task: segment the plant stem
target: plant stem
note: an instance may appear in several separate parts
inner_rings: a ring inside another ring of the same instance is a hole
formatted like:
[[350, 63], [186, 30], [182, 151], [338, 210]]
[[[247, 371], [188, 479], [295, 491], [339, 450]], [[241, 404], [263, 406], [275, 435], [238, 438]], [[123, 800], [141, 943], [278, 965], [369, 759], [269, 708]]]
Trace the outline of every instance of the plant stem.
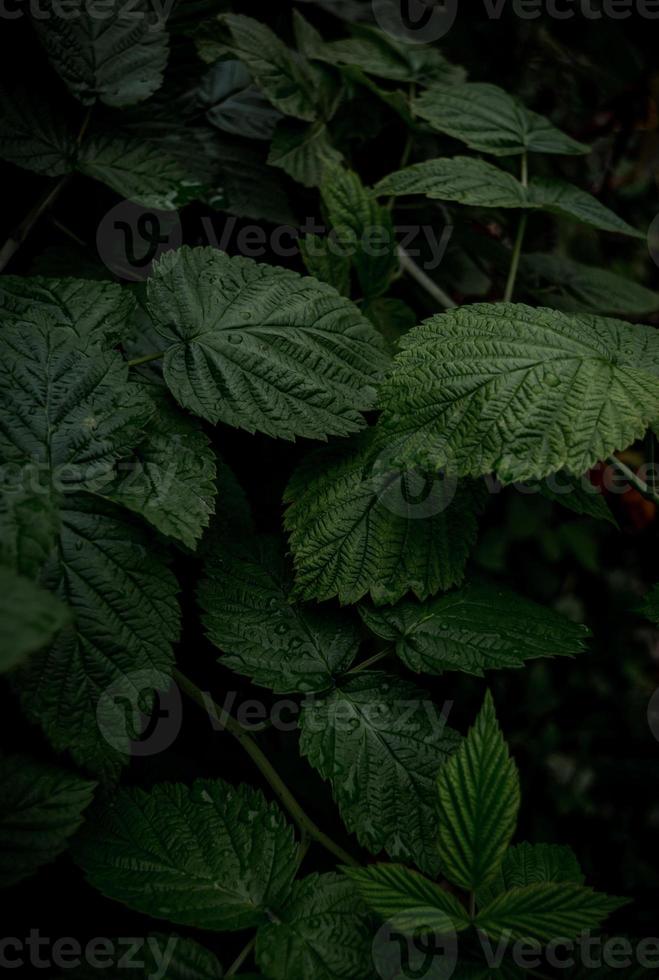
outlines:
[[417, 265], [400, 245], [397, 251], [401, 266], [410, 275], [445, 309], [450, 309], [454, 308], [458, 305], [421, 269]]
[[224, 975], [226, 977], [234, 976], [238, 971], [246, 960], [254, 948], [256, 943], [256, 936], [254, 936], [243, 949]]
[[476, 896], [474, 891], [472, 891], [469, 896], [469, 915], [471, 919], [474, 919], [476, 914]]
[[137, 367], [163, 358], [167, 352], [165, 351], [161, 351], [159, 352], [153, 353], [128, 361], [128, 367]]
[[607, 457], [607, 461], [618, 469], [625, 476], [629, 483], [635, 487], [639, 492], [643, 496], [655, 503], [659, 504], [659, 495], [655, 492], [643, 481], [623, 462], [614, 455]]
[[[302, 808], [256, 742], [245, 732], [240, 724], [223, 708], [213, 703], [222, 724], [248, 754], [271, 787], [281, 803], [294, 819], [301, 831], [320, 844], [344, 864], [352, 866], [359, 866], [359, 862], [354, 859], [318, 827]], [[207, 711], [208, 705], [203, 693], [194, 683], [177, 669], [174, 670], [174, 679], [183, 692]]]
[[[511, 259], [511, 264], [503, 298], [503, 302], [511, 302], [513, 295], [518, 271], [522, 248], [528, 217], [526, 212], [522, 214], [519, 222]], [[521, 183], [524, 188], [528, 188], [528, 154], [524, 152], [521, 159]]]
[[34, 227], [42, 216], [54, 203], [70, 179], [70, 175], [65, 175], [38, 201], [18, 226], [13, 231], [0, 250], [0, 273], [4, 269], [28, 237]]
[[387, 657], [392, 652], [390, 647], [383, 650], [373, 655], [349, 670], [346, 674], [354, 674], [369, 668], [374, 664]]

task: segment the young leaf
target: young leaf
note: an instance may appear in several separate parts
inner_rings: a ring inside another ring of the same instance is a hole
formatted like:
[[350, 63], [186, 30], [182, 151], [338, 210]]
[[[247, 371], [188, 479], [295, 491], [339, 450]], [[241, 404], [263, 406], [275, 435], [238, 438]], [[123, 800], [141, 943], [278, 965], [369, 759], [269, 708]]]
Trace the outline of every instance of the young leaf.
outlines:
[[157, 784], [149, 793], [137, 788], [120, 789], [109, 805], [95, 807], [73, 853], [91, 885], [107, 897], [120, 902], [137, 911], [183, 925], [221, 931], [232, 931], [256, 927], [281, 909], [289, 894], [296, 869], [297, 850], [292, 830], [275, 804], [268, 804], [261, 793], [244, 785], [234, 788], [220, 780], [196, 780], [191, 787], [170, 783]]
[[271, 980], [291, 980], [295, 978], [312, 977], [316, 980], [351, 980], [370, 977], [372, 973], [371, 948], [371, 933], [368, 914], [353, 884], [338, 874], [311, 874], [294, 884], [290, 897], [272, 921], [261, 926], [257, 932], [256, 958], [258, 965]]
[[219, 61], [212, 67], [205, 77], [199, 90], [198, 99], [206, 111], [206, 117], [211, 124], [224, 132], [245, 138], [265, 140], [271, 139], [281, 115], [270, 103], [253, 83], [251, 76], [241, 61]]
[[342, 603], [355, 603], [368, 592], [376, 603], [397, 601], [410, 589], [421, 599], [462, 582], [467, 558], [477, 536], [477, 520], [487, 499], [485, 485], [466, 481], [458, 486], [455, 481], [412, 469], [407, 471], [391, 464], [392, 442], [372, 428], [346, 444], [332, 446], [307, 457], [293, 475], [284, 495], [289, 506], [285, 516], [296, 573], [296, 592], [301, 598], [322, 600], [337, 596]]
[[0, 567], [0, 674], [19, 665], [32, 653], [47, 645], [70, 618], [66, 606], [55, 597], [29, 580], [8, 569]]
[[118, 504], [140, 514], [162, 533], [179, 540], [194, 550], [215, 509], [216, 483], [216, 464], [215, 455], [207, 437], [196, 420], [178, 411], [164, 392], [154, 386], [148, 391], [155, 408], [144, 441], [136, 448], [134, 456], [121, 461], [117, 478], [111, 486], [103, 488], [103, 495]]
[[512, 155], [530, 151], [544, 153], [569, 154], [581, 154], [589, 152], [589, 147], [573, 139], [553, 126], [545, 117], [529, 110], [517, 99], [495, 85], [466, 82], [462, 84], [432, 86], [415, 99], [413, 106], [415, 114], [430, 123], [432, 128], [460, 140], [473, 149], [497, 155]]
[[317, 116], [316, 99], [316, 77], [310, 65], [299, 55], [290, 49], [265, 25], [250, 17], [234, 14], [223, 14], [218, 17], [219, 26], [228, 30], [227, 49], [246, 66], [255, 82], [270, 102], [284, 114], [307, 121], [313, 121]]
[[589, 634], [586, 628], [571, 622], [552, 610], [510, 592], [484, 584], [472, 584], [461, 590], [421, 602], [407, 597], [394, 606], [375, 609], [360, 606], [360, 612], [367, 626], [380, 637], [396, 644], [396, 653], [410, 669], [419, 673], [441, 674], [446, 670], [459, 670], [482, 677], [484, 670], [523, 666], [525, 660], [542, 657], [573, 656], [581, 652]]
[[549, 283], [554, 289], [550, 294], [539, 285], [535, 293], [556, 308], [569, 312], [590, 312], [612, 315], [644, 316], [659, 309], [659, 294], [631, 280], [607, 270], [583, 264], [561, 255], [534, 253], [522, 257], [522, 269], [541, 282]]
[[473, 305], [435, 316], [407, 336], [383, 392], [384, 430], [400, 439], [396, 459], [430, 468], [447, 466], [456, 475], [478, 475], [494, 470], [504, 482], [541, 478], [564, 468], [580, 476], [599, 460], [639, 438], [659, 412], [659, 337], [654, 329], [592, 316], [567, 315], [551, 310], [503, 303]]
[[596, 892], [589, 888], [567, 882], [548, 882], [522, 887], [516, 887], [499, 895], [490, 905], [478, 913], [475, 923], [476, 927], [491, 937], [542, 943], [562, 939], [574, 939], [587, 930], [599, 928], [608, 915], [627, 903], [626, 899], [613, 898]]
[[548, 882], [568, 882], [579, 885], [584, 885], [584, 877], [578, 862], [571, 848], [562, 845], [534, 844], [523, 842], [508, 849], [496, 876], [478, 891], [477, 899], [481, 906], [489, 905], [498, 895], [513, 888]]
[[75, 97], [86, 106], [99, 101], [109, 106], [121, 107], [135, 104], [151, 96], [161, 86], [168, 56], [168, 36], [163, 23], [148, 0], [133, 0], [129, 11], [120, 0], [109, 0], [110, 10], [106, 2], [100, 18], [92, 0], [73, 0], [68, 4], [66, 16], [62, 16], [52, 0], [46, 0], [39, 17], [33, 20], [35, 29], [56, 71]]
[[256, 683], [279, 693], [323, 691], [332, 684], [333, 676], [347, 669], [352, 662], [359, 646], [359, 632], [356, 624], [347, 613], [291, 603], [292, 578], [279, 541], [266, 537], [232, 543], [218, 533], [206, 551], [205, 577], [199, 588], [199, 602], [205, 612], [203, 619], [209, 638], [223, 653], [220, 663], [250, 677]]
[[516, 766], [511, 758], [497, 722], [492, 697], [488, 691], [483, 707], [474, 725], [455, 753], [441, 769], [438, 778], [439, 802], [439, 853], [442, 872], [453, 883], [469, 891], [478, 890], [495, 876], [515, 830], [520, 800], [519, 780]]
[[27, 169], [44, 176], [56, 177], [71, 173], [75, 168], [76, 146], [72, 130], [54, 102], [42, 94], [21, 87], [12, 91], [0, 91], [0, 158], [22, 168]]
[[111, 349], [125, 337], [126, 324], [132, 315], [136, 304], [134, 296], [126, 289], [112, 282], [70, 278], [23, 277], [6, 275], [0, 279], [0, 307], [5, 325], [21, 323], [35, 325], [37, 329], [45, 316], [53, 323], [67, 327], [77, 350], [87, 349], [97, 345], [105, 349]]
[[376, 384], [387, 363], [381, 339], [353, 305], [328, 286], [280, 268], [263, 265], [242, 257], [232, 258], [212, 248], [185, 248], [163, 255], [148, 283], [148, 308], [158, 331], [168, 345], [164, 361], [164, 377], [174, 396], [186, 408], [213, 422], [221, 421], [253, 432], [258, 430], [275, 437], [292, 439], [297, 435], [313, 438], [352, 433], [364, 425], [360, 411], [372, 407]]
[[459, 736], [446, 723], [427, 695], [413, 685], [379, 672], [365, 671], [343, 680], [327, 698], [307, 700], [302, 713], [300, 749], [322, 776], [330, 782], [345, 825], [356, 834], [361, 844], [377, 855], [383, 848], [393, 859], [412, 862], [431, 875], [438, 872], [436, 844], [437, 813], [435, 777], [459, 742]]
[[328, 129], [323, 123], [303, 124], [291, 119], [284, 119], [278, 125], [274, 134], [268, 158], [268, 164], [282, 169], [297, 182], [307, 187], [316, 187], [321, 185], [327, 172], [337, 167], [342, 161], [342, 154], [333, 146]]
[[143, 429], [153, 411], [152, 404], [139, 386], [128, 382], [128, 367], [116, 351], [102, 352], [95, 348], [87, 353], [71, 349], [72, 329], [35, 313], [30, 324], [19, 323], [4, 330], [0, 338], [0, 402], [4, 420], [0, 428], [0, 450], [5, 460], [35, 474], [41, 484], [63, 489], [95, 488], [107, 479], [115, 462], [140, 442]]
[[413, 194], [423, 194], [432, 199], [446, 200], [477, 207], [523, 208], [528, 206], [528, 198], [524, 187], [514, 176], [487, 162], [470, 157], [458, 157], [433, 159], [414, 164], [384, 178], [375, 186], [375, 193], [380, 196], [403, 196]]
[[80, 826], [83, 813], [91, 802], [96, 784], [83, 779], [61, 768], [34, 762], [22, 756], [0, 756], [0, 779], [3, 789], [0, 805], [0, 887], [8, 887], [31, 875], [44, 865], [52, 861], [65, 850], [70, 839]]
[[377, 864], [362, 868], [342, 868], [343, 872], [355, 883], [363, 899], [371, 908], [394, 927], [404, 932], [414, 932], [420, 929], [440, 933], [448, 928], [457, 932], [469, 926], [469, 919], [464, 908], [451, 893], [418, 873], [403, 866], [395, 864]]
[[378, 204], [373, 193], [365, 188], [357, 174], [342, 168], [335, 168], [327, 173], [321, 187], [321, 195], [331, 223], [340, 244], [351, 258], [357, 272], [363, 294], [367, 298], [378, 296], [386, 291], [398, 266], [395, 249], [394, 229], [390, 212]]
[[68, 750], [80, 765], [105, 777], [114, 777], [129, 759], [132, 734], [126, 712], [126, 702], [143, 694], [143, 710], [148, 712], [154, 691], [165, 689], [173, 661], [172, 644], [179, 636], [178, 586], [149, 533], [103, 503], [83, 494], [68, 494], [61, 505], [61, 528], [57, 548], [45, 566], [41, 581], [70, 605], [75, 623], [64, 628], [49, 648], [33, 655], [15, 677], [26, 716], [43, 727], [56, 750]]

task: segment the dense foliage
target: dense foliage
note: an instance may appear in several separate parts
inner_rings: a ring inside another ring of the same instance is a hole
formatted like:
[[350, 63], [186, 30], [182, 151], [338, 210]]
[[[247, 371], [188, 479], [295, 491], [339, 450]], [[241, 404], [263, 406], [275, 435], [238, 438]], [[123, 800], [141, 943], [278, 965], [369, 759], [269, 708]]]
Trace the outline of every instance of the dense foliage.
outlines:
[[[106, 960], [49, 961], [52, 975], [327, 980], [548, 976], [558, 943], [577, 951], [568, 977], [591, 975], [578, 954], [584, 934], [629, 944], [626, 977], [657, 973], [659, 954], [640, 956], [654, 918], [645, 896], [657, 879], [633, 844], [634, 806], [656, 831], [657, 805], [599, 779], [598, 742], [620, 704], [634, 704], [633, 743], [655, 684], [648, 655], [626, 650], [659, 622], [652, 552], [658, 481], [653, 468], [659, 420], [659, 305], [646, 248], [652, 178], [634, 167], [649, 129], [617, 117], [616, 95], [647, 82], [640, 43], [633, 67], [614, 57], [597, 97], [588, 86], [591, 54], [586, 45], [572, 61], [557, 28], [516, 24], [509, 52], [529, 46], [535, 82], [482, 55], [497, 25], [475, 23], [423, 43], [391, 33], [380, 3], [308, 1], [278, 10], [203, 0], [164, 11], [146, 0], [130, 5], [74, 0], [65, 18], [55, 0], [42, 1], [39, 11], [11, 23], [16, 71], [0, 98], [0, 157], [18, 221], [0, 254], [1, 631], [7, 735], [3, 741], [0, 878], [37, 918], [65, 880], [73, 895], [70, 918], [49, 930], [107, 939]], [[592, 849], [599, 811], [616, 823], [601, 850]], [[118, 936], [142, 936], [129, 963]], [[561, 75], [574, 97], [546, 93]], [[15, 937], [38, 924], [20, 912]], [[562, 740], [561, 722], [579, 727], [572, 743]], [[618, 975], [605, 958], [595, 976]]]

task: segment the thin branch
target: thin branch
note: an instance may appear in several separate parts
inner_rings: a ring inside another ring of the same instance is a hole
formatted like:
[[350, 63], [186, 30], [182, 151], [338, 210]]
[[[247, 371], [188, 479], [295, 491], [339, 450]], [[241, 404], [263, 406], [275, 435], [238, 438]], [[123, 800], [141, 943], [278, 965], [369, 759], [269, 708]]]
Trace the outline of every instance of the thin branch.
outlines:
[[635, 487], [642, 496], [655, 503], [659, 504], [659, 495], [655, 492], [642, 480], [623, 462], [615, 456], [612, 455], [607, 457], [607, 461], [618, 469], [626, 478], [631, 485]]
[[390, 647], [389, 647], [373, 655], [346, 672], [349, 674], [354, 674], [369, 668], [376, 663], [389, 656], [392, 651]]
[[0, 273], [4, 270], [6, 266], [26, 240], [35, 226], [43, 215], [49, 210], [59, 196], [70, 179], [70, 175], [65, 175], [59, 179], [33, 207], [17, 227], [13, 231], [0, 250]]
[[[528, 215], [525, 211], [520, 218], [513, 248], [510, 268], [503, 298], [503, 302], [510, 302], [513, 296], [516, 282], [524, 237], [528, 219]], [[528, 188], [528, 154], [524, 152], [521, 159], [521, 173], [520, 177], [521, 183], [524, 188]]]
[[165, 351], [161, 351], [142, 356], [127, 362], [129, 367], [137, 367], [163, 358], [167, 352]]
[[415, 263], [403, 248], [399, 246], [397, 250], [400, 263], [403, 270], [413, 277], [444, 309], [449, 309], [456, 308], [457, 304]]
[[243, 949], [224, 975], [226, 977], [234, 976], [242, 966], [254, 949], [256, 942], [256, 936], [254, 936]]
[[[239, 723], [222, 706], [212, 703], [223, 726], [239, 743], [262, 773], [283, 806], [290, 814], [297, 824], [301, 831], [320, 844], [344, 864], [358, 867], [360, 863], [353, 858], [318, 827], [299, 804], [283, 780], [255, 741], [247, 734]], [[208, 702], [202, 691], [188, 678], [178, 670], [174, 670], [174, 678], [180, 689], [205, 710], [208, 708]]]

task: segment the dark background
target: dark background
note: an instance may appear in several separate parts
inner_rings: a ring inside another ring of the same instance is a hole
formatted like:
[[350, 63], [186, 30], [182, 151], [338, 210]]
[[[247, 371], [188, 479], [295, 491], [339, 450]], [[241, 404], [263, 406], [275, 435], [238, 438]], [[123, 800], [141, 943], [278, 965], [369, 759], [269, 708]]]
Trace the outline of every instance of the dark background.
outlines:
[[[659, 743], [647, 724], [647, 703], [659, 684], [659, 632], [636, 611], [642, 595], [657, 578], [657, 521], [655, 508], [629, 495], [610, 502], [622, 529], [580, 518], [542, 499], [507, 490], [490, 500], [472, 564], [522, 592], [589, 624], [594, 636], [589, 652], [574, 661], [546, 661], [489, 676], [501, 722], [521, 771], [523, 802], [518, 839], [571, 844], [592, 886], [635, 899], [610, 922], [613, 934], [657, 935], [659, 795]], [[508, 8], [497, 22], [484, 17], [481, 3], [469, 3], [440, 47], [452, 61], [466, 66], [473, 81], [492, 81], [518, 94], [576, 137], [595, 144], [591, 157], [570, 159], [558, 167], [637, 227], [647, 228], [657, 212], [659, 20], [621, 20], [522, 21]], [[140, 935], [153, 924], [96, 894], [66, 856], [10, 892], [5, 921], [6, 934], [25, 936], [32, 927], [47, 936]], [[53, 208], [53, 217], [90, 245], [86, 251], [46, 217], [6, 271], [19, 274], [96, 274], [95, 228], [117, 198], [101, 185], [77, 176]], [[261, 784], [260, 775], [227, 734], [214, 733], [200, 709], [186, 702], [181, 733], [168, 752], [130, 764], [125, 779], [144, 783], [207, 776]], [[295, 461], [309, 448], [303, 443], [292, 446], [220, 427], [213, 438], [248, 492], [260, 529], [279, 530], [281, 523], [281, 494]], [[573, 258], [610, 268], [657, 289], [659, 274], [643, 243], [594, 233], [541, 216], [531, 219], [527, 248], [546, 251], [565, 246]], [[368, 183], [397, 168], [405, 134], [400, 120], [362, 96], [349, 114], [335, 122], [348, 157]], [[180, 556], [176, 569], [184, 588], [185, 635], [179, 649], [180, 667], [221, 701], [228, 690], [269, 702], [269, 696], [217, 664], [217, 652], [202, 636], [192, 595], [199, 568], [196, 558]], [[361, 852], [342, 827], [327, 787], [297, 753], [297, 736], [269, 730], [258, 738], [313, 818], [354, 853]], [[50, 70], [25, 18], [0, 21], [0, 67], [10, 90], [20, 78], [43, 88], [78, 110]], [[51, 182], [2, 163], [0, 220], [7, 235]], [[485, 682], [457, 674], [423, 680], [437, 702], [454, 701], [449, 723], [464, 731], [482, 702]], [[8, 692], [2, 719], [2, 747], [52, 757], [40, 732], [26, 725]], [[291, 5], [243, 2], [233, 9], [262, 18], [289, 40]], [[332, 5], [308, 2], [297, 5], [328, 38], [345, 35], [345, 26], [328, 12]], [[198, 937], [228, 964], [247, 937], [204, 934]], [[300, 190], [279, 175], [297, 216], [318, 212], [315, 192]], [[170, 74], [194, 60], [190, 42], [181, 34], [175, 39]], [[423, 295], [401, 282], [395, 290], [414, 306], [419, 318], [434, 312]], [[186, 241], [198, 240], [200, 216], [211, 210], [195, 204], [183, 216]], [[307, 871], [332, 869], [333, 860], [315, 846], [303, 865]], [[182, 6], [188, 23], [210, 14], [211, 3]], [[485, 224], [475, 214], [469, 227], [486, 236]], [[501, 286], [495, 275], [488, 297], [499, 298]], [[379, 648], [368, 639], [364, 654]]]

